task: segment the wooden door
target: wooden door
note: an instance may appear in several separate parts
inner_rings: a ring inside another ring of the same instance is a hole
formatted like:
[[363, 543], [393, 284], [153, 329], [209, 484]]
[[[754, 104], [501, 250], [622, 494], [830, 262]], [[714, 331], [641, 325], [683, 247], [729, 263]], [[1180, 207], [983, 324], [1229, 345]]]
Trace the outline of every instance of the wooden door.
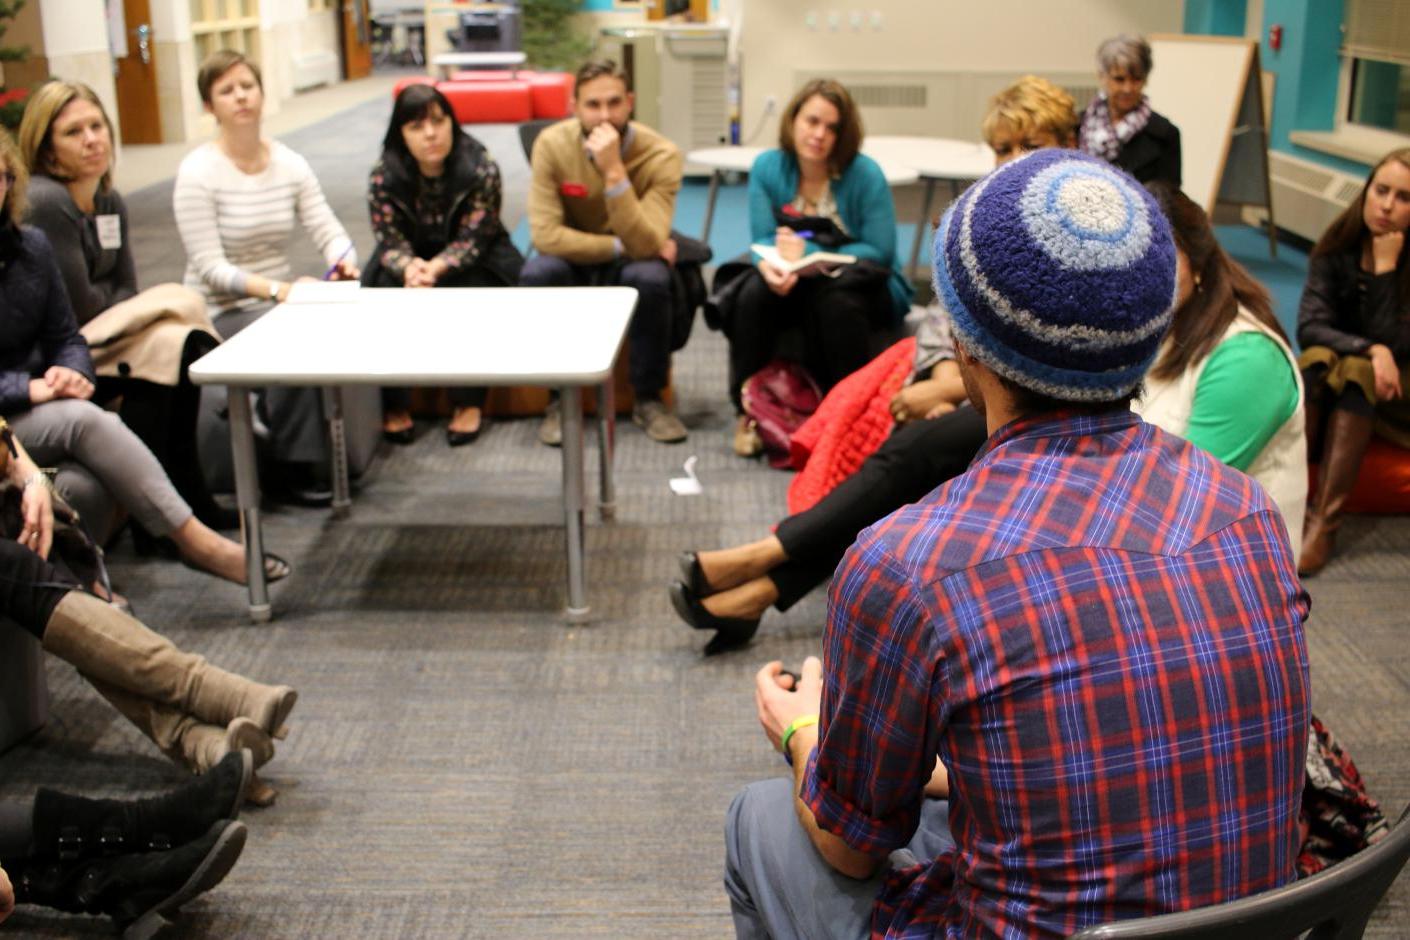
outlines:
[[339, 31], [341, 38], [344, 79], [362, 78], [372, 73], [371, 27], [368, 0], [343, 0]]
[[127, 54], [116, 58], [115, 84], [118, 103], [121, 142], [125, 144], [149, 144], [162, 142], [161, 122], [157, 88], [156, 55], [152, 32], [149, 0], [122, 0]]

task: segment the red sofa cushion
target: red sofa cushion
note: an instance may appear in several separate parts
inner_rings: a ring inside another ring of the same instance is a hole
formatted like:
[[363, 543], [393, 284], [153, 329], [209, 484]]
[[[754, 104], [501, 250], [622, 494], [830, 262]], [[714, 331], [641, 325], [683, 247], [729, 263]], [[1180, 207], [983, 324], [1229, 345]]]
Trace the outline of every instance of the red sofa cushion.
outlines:
[[567, 117], [571, 112], [571, 102], [573, 77], [570, 73], [558, 72], [534, 73], [528, 77], [533, 107], [533, 117], [537, 119], [559, 119]]
[[529, 86], [525, 82], [505, 80], [497, 81], [478, 80], [462, 82], [450, 81], [438, 83], [437, 87], [451, 103], [457, 123], [518, 123], [532, 118], [532, 105]]

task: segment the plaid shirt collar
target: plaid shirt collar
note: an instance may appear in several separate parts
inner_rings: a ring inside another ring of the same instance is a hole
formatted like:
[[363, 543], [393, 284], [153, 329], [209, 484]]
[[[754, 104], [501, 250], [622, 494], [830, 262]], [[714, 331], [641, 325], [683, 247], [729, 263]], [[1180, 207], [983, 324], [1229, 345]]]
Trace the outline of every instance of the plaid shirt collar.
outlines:
[[1140, 423], [1140, 417], [1127, 408], [1114, 408], [1110, 410], [1095, 413], [1070, 409], [1023, 416], [1009, 422], [990, 435], [971, 463], [971, 468], [985, 460], [993, 451], [1014, 440], [1054, 436], [1094, 436], [1119, 432]]

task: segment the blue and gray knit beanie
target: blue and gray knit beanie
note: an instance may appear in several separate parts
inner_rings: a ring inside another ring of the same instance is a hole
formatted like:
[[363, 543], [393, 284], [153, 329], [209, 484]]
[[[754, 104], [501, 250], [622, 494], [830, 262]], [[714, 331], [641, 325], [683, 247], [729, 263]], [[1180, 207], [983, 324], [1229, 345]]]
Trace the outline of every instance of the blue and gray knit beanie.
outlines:
[[1074, 151], [1047, 149], [1033, 152], [998, 168], [968, 189], [944, 215], [934, 240], [934, 284], [937, 297], [950, 313], [955, 336], [969, 354], [1019, 386], [1061, 400], [1079, 402], [1113, 401], [1129, 395], [1143, 379], [1170, 322], [1176, 283], [1176, 251], [1168, 224], [1154, 199], [1131, 177], [1100, 160]]

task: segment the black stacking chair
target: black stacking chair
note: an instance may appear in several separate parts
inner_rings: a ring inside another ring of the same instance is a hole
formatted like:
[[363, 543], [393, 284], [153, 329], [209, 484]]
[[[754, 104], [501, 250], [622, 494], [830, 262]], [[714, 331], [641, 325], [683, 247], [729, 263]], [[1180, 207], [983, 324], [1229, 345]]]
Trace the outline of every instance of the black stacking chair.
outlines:
[[1071, 940], [1249, 940], [1290, 940], [1306, 935], [1307, 940], [1356, 940], [1363, 936], [1369, 918], [1410, 857], [1410, 807], [1406, 808], [1395, 827], [1379, 842], [1324, 871], [1284, 887], [1220, 905], [1150, 918], [1089, 927], [1072, 936]]

